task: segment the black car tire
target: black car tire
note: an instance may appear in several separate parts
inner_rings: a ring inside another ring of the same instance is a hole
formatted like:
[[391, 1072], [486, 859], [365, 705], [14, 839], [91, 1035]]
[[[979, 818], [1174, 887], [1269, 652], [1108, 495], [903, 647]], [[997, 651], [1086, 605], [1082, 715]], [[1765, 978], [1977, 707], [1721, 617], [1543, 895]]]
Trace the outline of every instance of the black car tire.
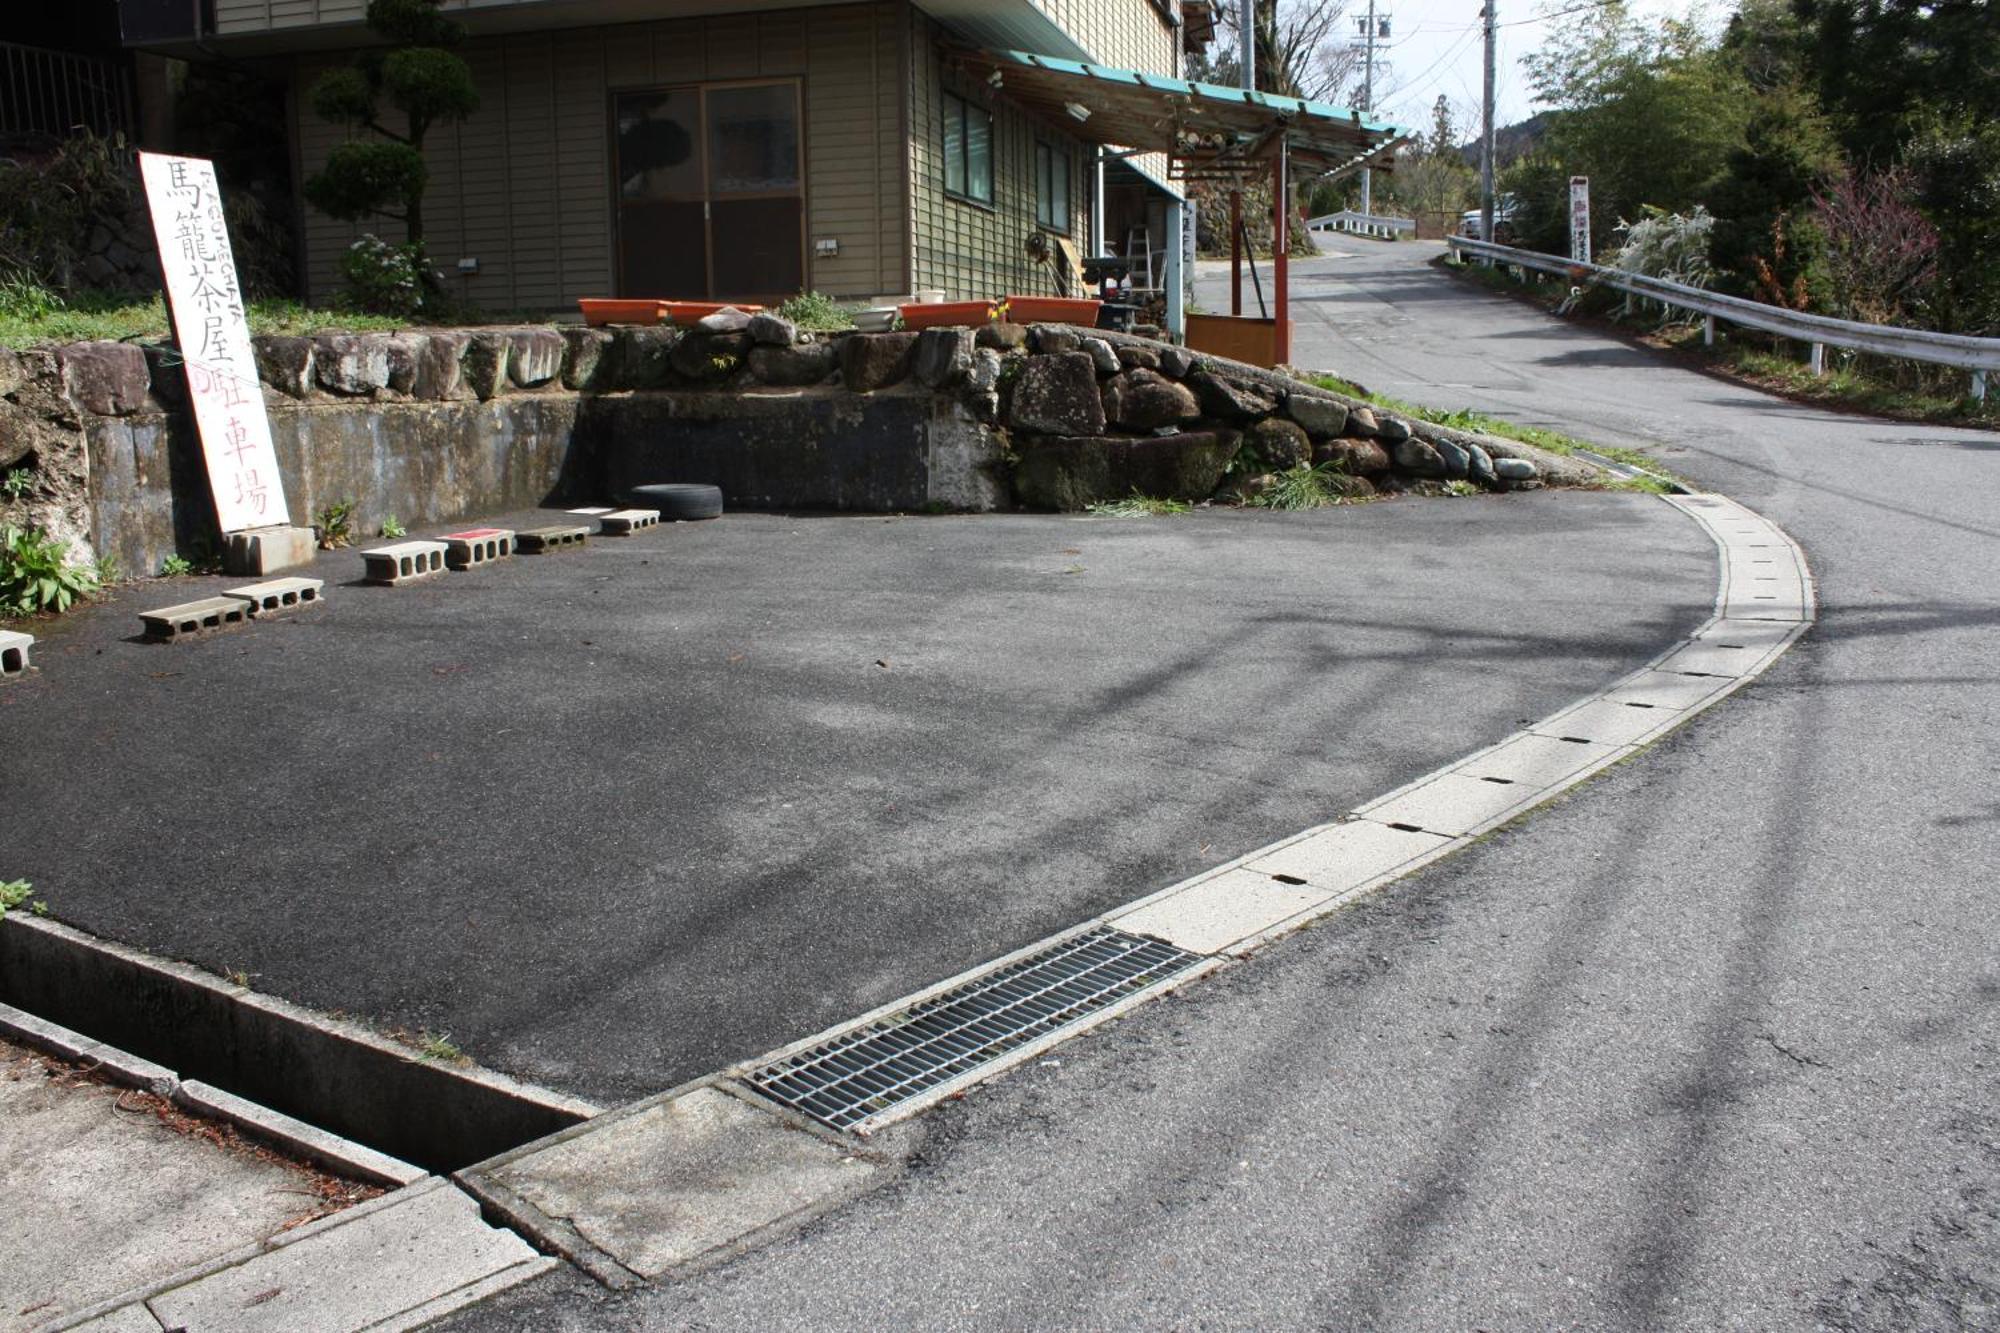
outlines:
[[723, 497], [719, 487], [707, 484], [661, 483], [634, 487], [630, 493], [630, 503], [636, 506], [657, 509], [663, 520], [671, 521], [719, 518], [723, 511]]

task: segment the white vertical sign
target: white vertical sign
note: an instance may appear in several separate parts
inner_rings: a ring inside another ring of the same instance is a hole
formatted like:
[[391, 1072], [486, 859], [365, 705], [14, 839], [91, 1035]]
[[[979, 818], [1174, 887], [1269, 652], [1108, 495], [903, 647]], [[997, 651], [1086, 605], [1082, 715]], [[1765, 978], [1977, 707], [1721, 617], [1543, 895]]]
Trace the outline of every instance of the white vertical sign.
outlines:
[[172, 313], [220, 526], [224, 533], [290, 523], [214, 170], [211, 161], [141, 152], [140, 165]]
[[1589, 178], [1585, 176], [1571, 176], [1570, 181], [1570, 253], [1572, 259], [1587, 263], [1591, 261]]

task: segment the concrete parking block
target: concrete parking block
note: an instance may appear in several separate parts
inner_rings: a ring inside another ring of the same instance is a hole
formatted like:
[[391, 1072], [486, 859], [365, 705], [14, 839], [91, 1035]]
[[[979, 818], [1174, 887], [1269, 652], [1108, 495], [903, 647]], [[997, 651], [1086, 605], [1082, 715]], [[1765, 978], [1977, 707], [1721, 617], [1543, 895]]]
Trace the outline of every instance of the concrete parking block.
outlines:
[[1547, 789], [1511, 781], [1448, 772], [1383, 802], [1359, 808], [1356, 813], [1378, 823], [1401, 825], [1432, 833], [1456, 836], [1468, 834], [1539, 798]]
[[1428, 832], [1396, 829], [1369, 819], [1329, 825], [1247, 862], [1246, 869], [1295, 878], [1332, 893], [1345, 893], [1441, 850], [1453, 840], [1447, 836]]
[[446, 534], [441, 538], [447, 545], [446, 562], [451, 569], [461, 571], [512, 557], [514, 553], [515, 534], [512, 530], [488, 527]]
[[316, 557], [317, 535], [311, 527], [274, 526], [228, 533], [224, 557], [225, 568], [231, 574], [245, 576], [269, 575], [310, 565]]
[[661, 519], [660, 511], [652, 509], [627, 509], [605, 513], [600, 520], [600, 533], [607, 536], [628, 535], [640, 530], [658, 525]]
[[474, 1200], [442, 1180], [430, 1180], [292, 1232], [265, 1253], [151, 1297], [147, 1304], [165, 1327], [281, 1333], [304, 1329], [408, 1328], [439, 1313], [439, 1300], [474, 1289], [492, 1291], [496, 1279], [527, 1280], [553, 1266], [513, 1233], [486, 1225]]
[[224, 590], [224, 596], [247, 601], [252, 617], [272, 615], [321, 604], [324, 580], [299, 577], [287, 577]]
[[580, 1242], [594, 1252], [570, 1256], [606, 1277], [604, 1255], [629, 1274], [648, 1279], [730, 1251], [752, 1238], [817, 1214], [883, 1179], [894, 1168], [711, 1085], [663, 1095], [564, 1132], [546, 1143], [462, 1173], [468, 1187], [494, 1201], [519, 1225], [523, 1225], [566, 1252]]
[[1280, 881], [1269, 874], [1238, 868], [1211, 877], [1110, 920], [1122, 931], [1158, 938], [1192, 953], [1219, 954], [1300, 914], [1328, 898], [1326, 889]]
[[442, 573], [445, 569], [447, 544], [441, 541], [413, 540], [362, 551], [368, 582], [389, 586], [397, 586]]
[[518, 533], [516, 539], [516, 549], [524, 553], [546, 553], [558, 550], [583, 547], [589, 534], [589, 529], [583, 525], [559, 525], [525, 530]]
[[0, 631], [0, 677], [9, 677], [24, 674], [30, 667], [29, 655], [30, 649], [35, 641], [34, 636], [16, 631]]
[[249, 607], [246, 602], [227, 596], [217, 596], [139, 613], [148, 637], [161, 641], [171, 641], [243, 624], [248, 618]]

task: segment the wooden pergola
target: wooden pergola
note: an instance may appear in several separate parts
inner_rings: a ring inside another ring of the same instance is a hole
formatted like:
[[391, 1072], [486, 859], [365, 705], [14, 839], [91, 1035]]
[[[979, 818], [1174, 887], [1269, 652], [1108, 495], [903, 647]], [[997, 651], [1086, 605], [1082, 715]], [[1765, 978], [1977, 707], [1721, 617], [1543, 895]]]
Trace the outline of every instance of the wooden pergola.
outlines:
[[1164, 152], [1173, 181], [1221, 183], [1231, 189], [1232, 315], [1242, 315], [1242, 247], [1241, 190], [1268, 172], [1273, 186], [1272, 230], [1277, 361], [1289, 360], [1288, 228], [1284, 216], [1292, 182], [1301, 176], [1336, 177], [1367, 167], [1391, 169], [1395, 150], [1411, 138], [1407, 131], [1331, 104], [1016, 51], [968, 49], [954, 54], [961, 64], [1009, 99], [1076, 137], [1131, 153]]

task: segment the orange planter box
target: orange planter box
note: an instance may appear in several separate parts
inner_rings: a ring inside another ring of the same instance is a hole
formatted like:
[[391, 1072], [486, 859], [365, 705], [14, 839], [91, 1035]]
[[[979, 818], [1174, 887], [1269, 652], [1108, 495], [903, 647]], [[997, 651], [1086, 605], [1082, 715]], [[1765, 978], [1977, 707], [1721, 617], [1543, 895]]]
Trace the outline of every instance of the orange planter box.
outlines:
[[993, 303], [986, 301], [961, 301], [959, 302], [919, 303], [899, 305], [898, 311], [905, 329], [910, 330], [943, 327], [983, 325], [993, 319]]
[[667, 317], [666, 301], [647, 299], [579, 299], [578, 304], [586, 323], [595, 326], [614, 324], [658, 324]]
[[661, 303], [668, 319], [674, 322], [691, 324], [726, 307], [732, 307], [746, 314], [756, 314], [766, 310], [763, 305], [747, 303], [668, 300]]
[[1055, 322], [1094, 328], [1102, 302], [1096, 299], [1047, 297], [1010, 294], [1004, 298], [1007, 309], [1006, 318], [1012, 323]]

